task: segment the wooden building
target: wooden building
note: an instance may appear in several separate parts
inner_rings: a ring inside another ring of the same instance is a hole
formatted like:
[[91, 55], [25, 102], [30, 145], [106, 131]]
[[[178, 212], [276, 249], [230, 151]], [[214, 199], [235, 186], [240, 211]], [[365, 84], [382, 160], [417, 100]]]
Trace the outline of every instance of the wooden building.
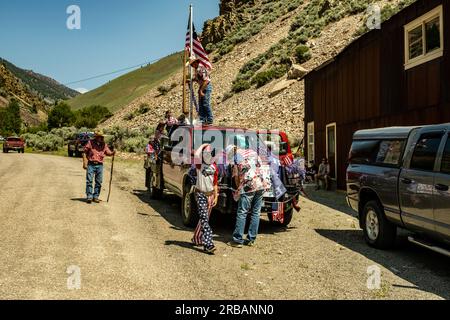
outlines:
[[450, 121], [450, 0], [418, 0], [382, 24], [380, 29], [372, 30], [353, 42], [334, 58], [308, 74], [305, 79], [305, 149], [308, 161], [314, 159], [317, 165], [325, 157], [329, 159], [333, 178], [337, 179], [338, 188], [345, 188], [347, 159], [354, 132], [361, 129], [384, 127], [443, 123]]

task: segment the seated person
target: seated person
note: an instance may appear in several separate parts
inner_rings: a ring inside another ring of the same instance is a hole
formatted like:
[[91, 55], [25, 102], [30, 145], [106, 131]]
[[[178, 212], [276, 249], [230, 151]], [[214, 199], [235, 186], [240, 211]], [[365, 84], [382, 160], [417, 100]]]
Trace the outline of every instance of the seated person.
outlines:
[[313, 160], [311, 160], [308, 167], [306, 169], [306, 182], [313, 182], [318, 169]]
[[323, 181], [325, 184], [325, 190], [329, 190], [330, 170], [330, 166], [327, 159], [325, 157], [319, 167], [318, 172], [315, 177], [315, 181], [317, 185], [316, 190], [320, 190], [320, 181]]

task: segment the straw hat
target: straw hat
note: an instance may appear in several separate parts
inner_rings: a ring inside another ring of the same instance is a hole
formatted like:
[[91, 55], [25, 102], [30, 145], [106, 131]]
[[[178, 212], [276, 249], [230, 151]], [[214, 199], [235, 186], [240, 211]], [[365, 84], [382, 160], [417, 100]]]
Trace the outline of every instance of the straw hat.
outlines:
[[102, 130], [98, 130], [94, 132], [94, 136], [97, 137], [104, 137], [105, 135], [103, 131]]

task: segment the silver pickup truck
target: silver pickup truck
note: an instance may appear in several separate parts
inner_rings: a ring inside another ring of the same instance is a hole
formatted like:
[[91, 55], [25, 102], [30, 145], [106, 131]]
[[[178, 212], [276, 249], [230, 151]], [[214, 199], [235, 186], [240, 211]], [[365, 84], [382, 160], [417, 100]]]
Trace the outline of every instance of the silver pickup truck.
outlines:
[[355, 133], [349, 156], [349, 163], [347, 171], [347, 197], [349, 204], [359, 215], [360, 226], [363, 230], [366, 242], [373, 247], [384, 249], [393, 246], [395, 242], [397, 227], [404, 228], [415, 233], [408, 239], [413, 243], [450, 256], [448, 248], [450, 238], [450, 124], [415, 127], [394, 127], [359, 131]]

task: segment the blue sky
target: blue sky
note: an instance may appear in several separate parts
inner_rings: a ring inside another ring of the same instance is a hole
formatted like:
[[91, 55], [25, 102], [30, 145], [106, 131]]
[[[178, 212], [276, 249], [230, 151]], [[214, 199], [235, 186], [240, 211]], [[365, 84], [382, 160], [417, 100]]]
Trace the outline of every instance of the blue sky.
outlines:
[[[55, 0], [16, 0], [10, 1], [0, 0], [0, 56], [22, 68], [30, 69], [51, 77], [64, 84], [117, 70], [160, 58], [174, 52], [182, 50], [187, 27], [190, 2], [194, 5], [194, 20], [197, 30], [201, 30], [204, 21], [216, 17], [219, 13], [219, 0]], [[70, 15], [65, 12], [70, 5], [78, 5], [81, 10], [81, 30], [69, 30], [65, 24]], [[73, 89], [84, 88], [91, 90], [122, 74], [120, 73], [101, 78], [71, 85]]]

